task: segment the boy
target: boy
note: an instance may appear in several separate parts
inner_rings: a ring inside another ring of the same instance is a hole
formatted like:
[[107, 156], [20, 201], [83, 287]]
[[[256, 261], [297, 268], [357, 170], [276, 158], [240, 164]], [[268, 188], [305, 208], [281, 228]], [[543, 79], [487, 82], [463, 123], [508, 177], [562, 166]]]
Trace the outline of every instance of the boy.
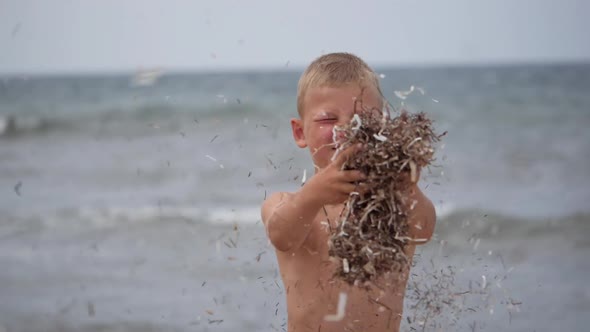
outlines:
[[[354, 113], [354, 100], [360, 98], [364, 107], [382, 109], [384, 103], [376, 75], [363, 60], [353, 55], [345, 53], [334, 53], [322, 56], [311, 63], [301, 77], [298, 87], [297, 105], [300, 118], [291, 120], [292, 131], [295, 142], [301, 148], [309, 148], [316, 168], [315, 174], [295, 193], [274, 193], [263, 203], [261, 213], [268, 237], [275, 248], [283, 282], [286, 290], [289, 332], [314, 331], [399, 331], [405, 290], [409, 270], [398, 275], [387, 274], [375, 281], [370, 289], [349, 285], [332, 277], [337, 266], [331, 262], [328, 255], [328, 240], [330, 235], [326, 223], [336, 226], [343, 205], [351, 192], [359, 190], [355, 183], [362, 183], [364, 175], [358, 170], [341, 170], [344, 162], [362, 147], [354, 146], [343, 151], [332, 161], [332, 157], [336, 149], [332, 130], [334, 126], [349, 123]], [[435, 222], [435, 212], [432, 204], [417, 187], [417, 183], [408, 181], [409, 185], [404, 192], [415, 204], [409, 215], [410, 237], [416, 239], [431, 239]], [[338, 317], [338, 303], [345, 299], [344, 317]], [[416, 242], [407, 246], [406, 255], [411, 259], [414, 253]], [[341, 292], [347, 295], [344, 299], [340, 298]]]

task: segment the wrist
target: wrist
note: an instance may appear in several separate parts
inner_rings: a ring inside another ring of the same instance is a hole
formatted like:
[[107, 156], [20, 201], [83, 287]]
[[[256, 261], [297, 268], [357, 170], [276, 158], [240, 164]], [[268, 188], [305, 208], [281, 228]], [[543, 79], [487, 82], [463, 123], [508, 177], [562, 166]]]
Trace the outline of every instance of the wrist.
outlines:
[[324, 204], [318, 194], [313, 185], [313, 182], [310, 181], [300, 188], [300, 190], [296, 192], [296, 197], [295, 201], [297, 205], [299, 205], [305, 209], [309, 211], [310, 210], [316, 211], [320, 209]]

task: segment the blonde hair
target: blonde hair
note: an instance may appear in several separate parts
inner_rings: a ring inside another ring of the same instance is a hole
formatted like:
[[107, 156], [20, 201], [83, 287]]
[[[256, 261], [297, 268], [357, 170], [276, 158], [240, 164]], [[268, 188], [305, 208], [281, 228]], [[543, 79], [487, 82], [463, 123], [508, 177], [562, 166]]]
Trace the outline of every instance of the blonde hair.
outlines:
[[376, 88], [379, 94], [382, 95], [377, 76], [373, 70], [360, 58], [350, 53], [332, 53], [323, 55], [313, 61], [307, 68], [302, 75], [298, 83], [297, 108], [299, 115], [302, 116], [305, 96], [309, 89], [313, 88], [326, 86], [339, 87], [350, 83], [357, 84], [362, 88], [369, 86]]

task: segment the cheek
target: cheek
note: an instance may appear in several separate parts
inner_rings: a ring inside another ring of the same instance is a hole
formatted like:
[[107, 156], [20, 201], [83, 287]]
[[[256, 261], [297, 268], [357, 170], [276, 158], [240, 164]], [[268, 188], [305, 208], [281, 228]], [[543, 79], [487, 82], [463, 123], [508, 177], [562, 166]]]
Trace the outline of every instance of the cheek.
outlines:
[[317, 134], [318, 139], [325, 143], [332, 143], [333, 139], [333, 125], [323, 125], [318, 128], [318, 136]]

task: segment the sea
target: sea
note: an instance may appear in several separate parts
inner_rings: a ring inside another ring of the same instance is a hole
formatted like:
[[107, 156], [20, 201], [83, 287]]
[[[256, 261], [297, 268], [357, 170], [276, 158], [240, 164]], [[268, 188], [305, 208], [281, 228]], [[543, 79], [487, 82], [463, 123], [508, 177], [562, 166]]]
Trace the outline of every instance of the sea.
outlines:
[[[294, 145], [289, 120], [296, 116], [296, 88], [301, 69], [287, 68], [276, 71], [209, 72], [192, 73], [164, 72], [141, 78], [141, 73], [77, 75], [0, 76], [0, 331], [286, 331], [285, 296], [272, 246], [268, 242], [260, 218], [260, 204], [274, 191], [296, 191], [314, 171], [308, 152]], [[377, 68], [384, 95], [397, 111], [426, 112], [438, 133], [447, 133], [437, 145], [434, 164], [422, 172], [421, 188], [437, 207], [437, 224], [433, 240], [419, 248], [406, 295], [402, 331], [589, 331], [590, 325], [590, 93], [590, 63], [407, 68]]]

